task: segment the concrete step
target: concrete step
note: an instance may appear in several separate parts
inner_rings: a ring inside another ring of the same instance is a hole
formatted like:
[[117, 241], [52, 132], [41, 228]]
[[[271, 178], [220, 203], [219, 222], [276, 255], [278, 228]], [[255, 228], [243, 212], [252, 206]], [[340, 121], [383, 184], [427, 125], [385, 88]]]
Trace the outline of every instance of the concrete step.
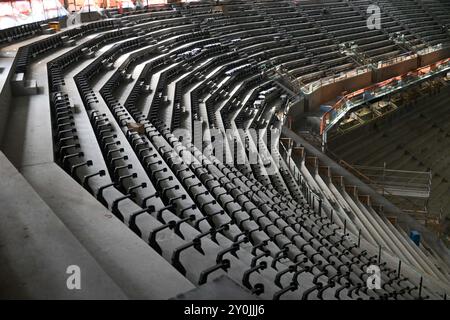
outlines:
[[[90, 253], [74, 236], [71, 232], [10, 162], [2, 152], [0, 152], [0, 201], [2, 205], [0, 217], [0, 273], [0, 298], [7, 299], [127, 299], [126, 295], [101, 267]], [[65, 271], [72, 265], [79, 266], [81, 273], [81, 290], [69, 290], [66, 284], [69, 275]]]
[[25, 77], [24, 73], [17, 73], [15, 74], [14, 74], [11, 80], [11, 85], [12, 91], [15, 96], [22, 96], [33, 95], [38, 94], [39, 90], [38, 85], [36, 80], [26, 80]]

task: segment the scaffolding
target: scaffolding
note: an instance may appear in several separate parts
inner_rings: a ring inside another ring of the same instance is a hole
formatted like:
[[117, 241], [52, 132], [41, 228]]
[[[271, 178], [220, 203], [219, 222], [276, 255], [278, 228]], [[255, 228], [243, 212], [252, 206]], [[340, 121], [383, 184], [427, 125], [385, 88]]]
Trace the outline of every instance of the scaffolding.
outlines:
[[429, 213], [428, 208], [428, 202], [431, 195], [432, 175], [430, 171], [425, 172], [388, 169], [385, 167], [373, 167], [350, 164], [341, 159], [339, 164], [360, 179], [377, 192], [385, 197], [389, 197], [393, 199], [397, 199], [396, 203], [402, 203], [400, 210], [426, 222], [432, 218]]
[[352, 167], [358, 171], [367, 178], [369, 185], [378, 192], [383, 195], [387, 194], [397, 196], [417, 198], [428, 199], [431, 193], [431, 188], [432, 176], [431, 171], [425, 172], [388, 169], [386, 166], [382, 167], [371, 167], [367, 166], [353, 165]]

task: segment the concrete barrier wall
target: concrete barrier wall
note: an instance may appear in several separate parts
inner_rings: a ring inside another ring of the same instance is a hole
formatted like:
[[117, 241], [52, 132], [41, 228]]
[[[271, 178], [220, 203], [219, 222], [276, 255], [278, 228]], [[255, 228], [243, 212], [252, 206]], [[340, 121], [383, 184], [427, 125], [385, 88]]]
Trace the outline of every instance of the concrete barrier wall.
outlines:
[[398, 63], [377, 69], [373, 74], [374, 76], [373, 83], [377, 83], [409, 72], [416, 69], [420, 67], [419, 62], [418, 56]]
[[320, 88], [309, 95], [308, 100], [309, 111], [317, 111], [321, 104], [325, 103], [332, 100], [341, 95], [345, 92], [349, 93], [363, 88], [372, 85], [372, 71], [371, 71], [347, 78], [337, 82], [326, 85]]
[[13, 74], [12, 70], [14, 70], [14, 58], [5, 58], [1, 57], [2, 65], [9, 65], [10, 68], [5, 68], [0, 76], [4, 77], [4, 83], [0, 80], [0, 147], [1, 147], [9, 113], [12, 97], [10, 81]]
[[403, 61], [395, 64], [380, 68], [376, 70], [365, 73], [352, 77], [347, 78], [332, 84], [326, 85], [318, 89], [309, 95], [307, 99], [307, 106], [305, 107], [305, 111], [317, 111], [320, 105], [333, 100], [345, 92], [349, 93], [370, 86], [374, 84], [391, 78], [400, 75], [407, 73], [423, 66], [427, 66], [436, 62], [450, 57], [450, 47]]
[[450, 57], [450, 48], [446, 48], [437, 51], [422, 55], [419, 58], [419, 67], [427, 66], [436, 62]]
[[305, 111], [305, 99], [301, 99], [300, 101], [292, 105], [288, 113], [288, 117], [293, 120], [292, 123], [292, 127], [295, 128], [297, 127], [297, 122], [294, 120], [302, 115]]

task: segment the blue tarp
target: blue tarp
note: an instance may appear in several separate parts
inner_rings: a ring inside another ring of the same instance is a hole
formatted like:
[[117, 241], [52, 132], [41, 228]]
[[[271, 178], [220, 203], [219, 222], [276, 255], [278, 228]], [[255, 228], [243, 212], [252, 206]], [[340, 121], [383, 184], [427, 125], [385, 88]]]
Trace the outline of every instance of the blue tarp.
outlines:
[[421, 237], [419, 232], [414, 230], [410, 232], [410, 237], [413, 242], [418, 246], [420, 245], [420, 239]]

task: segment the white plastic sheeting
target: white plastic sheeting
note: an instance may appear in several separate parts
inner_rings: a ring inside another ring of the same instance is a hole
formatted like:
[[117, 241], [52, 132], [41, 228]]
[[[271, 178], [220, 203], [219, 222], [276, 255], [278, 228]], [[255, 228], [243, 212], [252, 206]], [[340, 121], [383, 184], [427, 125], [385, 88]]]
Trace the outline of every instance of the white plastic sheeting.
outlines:
[[95, 0], [85, 0], [83, 3], [82, 7], [80, 8], [79, 12], [101, 12], [104, 10], [98, 6]]
[[68, 15], [68, 11], [63, 6], [59, 0], [32, 0], [30, 1], [22, 1], [0, 2], [0, 29], [5, 29], [7, 28], [25, 24]]

